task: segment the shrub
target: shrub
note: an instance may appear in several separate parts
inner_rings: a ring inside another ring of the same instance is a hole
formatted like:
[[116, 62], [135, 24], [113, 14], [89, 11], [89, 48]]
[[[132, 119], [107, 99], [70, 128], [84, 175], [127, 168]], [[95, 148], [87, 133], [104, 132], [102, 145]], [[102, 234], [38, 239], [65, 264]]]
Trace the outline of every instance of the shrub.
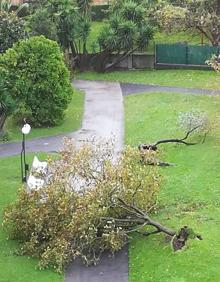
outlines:
[[4, 131], [4, 127], [6, 120], [8, 117], [8, 116], [12, 115], [13, 111], [14, 111], [16, 106], [15, 102], [12, 98], [8, 93], [8, 83], [6, 79], [6, 76], [4, 72], [5, 71], [0, 68], [0, 140], [6, 141], [8, 138], [8, 133]]
[[[155, 168], [141, 165], [139, 151], [128, 146], [119, 158], [113, 161], [112, 147], [110, 144], [104, 145], [85, 144], [82, 148], [77, 150], [69, 140], [60, 154], [59, 160], [49, 162], [49, 169], [53, 176], [49, 178], [47, 186], [37, 191], [28, 191], [23, 188], [19, 192], [18, 200], [5, 211], [4, 225], [9, 230], [11, 238], [22, 242], [22, 253], [40, 258], [40, 267], [52, 267], [60, 271], [72, 260], [78, 257], [82, 258], [87, 264], [96, 264], [104, 250], [116, 251], [122, 248], [127, 241], [129, 235], [133, 229], [138, 230], [143, 226], [152, 225], [148, 221], [147, 211], [154, 206], [159, 188], [159, 180]], [[134, 210], [144, 210], [144, 220], [140, 214], [136, 214]]]
[[17, 15], [13, 13], [9, 13], [2, 11], [0, 11], [0, 53], [4, 53], [7, 49], [12, 47], [14, 43], [21, 39], [25, 39], [25, 32], [24, 21], [16, 16]]
[[25, 108], [29, 116], [29, 121], [35, 126], [47, 126], [56, 125], [62, 122], [66, 108], [72, 97], [73, 91], [70, 81], [70, 74], [65, 65], [63, 56], [57, 43], [42, 36], [38, 37], [33, 37], [27, 40], [20, 41], [0, 57], [0, 64], [6, 69], [9, 86], [9, 92], [13, 98], [18, 102], [18, 111]]

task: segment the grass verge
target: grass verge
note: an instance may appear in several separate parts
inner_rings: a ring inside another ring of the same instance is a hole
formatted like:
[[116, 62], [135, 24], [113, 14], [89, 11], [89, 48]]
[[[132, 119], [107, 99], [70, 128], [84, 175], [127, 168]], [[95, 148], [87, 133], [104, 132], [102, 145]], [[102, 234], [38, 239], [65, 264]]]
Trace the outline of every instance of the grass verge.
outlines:
[[[0, 227], [0, 282], [59, 282], [63, 281], [63, 275], [60, 275], [49, 270], [45, 270], [41, 271], [36, 269], [36, 266], [38, 262], [36, 259], [30, 258], [23, 256], [18, 256], [14, 254], [15, 251], [18, 246], [16, 242], [11, 240], [7, 240], [7, 235], [5, 231]], [[0, 225], [2, 221], [2, 214], [4, 207], [15, 200], [17, 195], [17, 189], [21, 186], [20, 167], [20, 159], [17, 155], [16, 157], [4, 158], [0, 160], [0, 177], [1, 181], [0, 190]], [[30, 163], [33, 159], [33, 155], [28, 155], [27, 159]], [[45, 157], [45, 154], [40, 154], [41, 157]]]
[[138, 71], [135, 70], [131, 71], [117, 71], [109, 73], [104, 73], [102, 74], [94, 72], [89, 72], [79, 73], [76, 75], [76, 79], [95, 80], [110, 81], [114, 81], [128, 83], [139, 83], [155, 85], [168, 86], [172, 86], [192, 88], [207, 89], [218, 90], [220, 87], [220, 81], [219, 74], [213, 71], [187, 70], [148, 70]]
[[151, 216], [170, 227], [177, 229], [185, 225], [189, 226], [203, 236], [203, 241], [191, 240], [183, 251], [172, 253], [169, 243], [165, 243], [164, 235], [154, 235], [148, 238], [138, 237], [130, 243], [129, 282], [146, 282], [150, 281], [157, 282], [202, 282], [217, 282], [220, 278], [220, 240], [219, 233], [220, 213], [219, 168], [220, 164], [219, 115], [220, 98], [200, 95], [185, 95], [174, 93], [154, 93], [142, 95], [134, 95], [125, 98], [126, 130], [126, 143], [133, 145], [150, 142], [165, 138], [180, 137], [185, 134], [178, 129], [178, 112], [187, 112], [193, 109], [198, 109], [207, 112], [213, 124], [218, 125], [210, 134], [205, 143], [194, 146], [168, 144], [161, 146], [160, 157], [163, 161], [167, 161], [176, 164], [176, 166], [167, 168], [160, 168], [159, 171], [162, 177], [162, 185], [158, 200], [158, 212]]

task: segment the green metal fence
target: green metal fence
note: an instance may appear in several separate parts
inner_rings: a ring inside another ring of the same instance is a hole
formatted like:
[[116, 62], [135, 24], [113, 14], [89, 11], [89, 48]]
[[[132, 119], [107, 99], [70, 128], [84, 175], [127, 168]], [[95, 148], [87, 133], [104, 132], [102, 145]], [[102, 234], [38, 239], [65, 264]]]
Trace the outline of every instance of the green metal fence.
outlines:
[[205, 61], [211, 58], [213, 54], [218, 55], [219, 55], [220, 51], [220, 47], [215, 47], [206, 45], [202, 46], [191, 45], [185, 44], [157, 44], [156, 47], [156, 64], [178, 65], [195, 65], [202, 66], [206, 65]]

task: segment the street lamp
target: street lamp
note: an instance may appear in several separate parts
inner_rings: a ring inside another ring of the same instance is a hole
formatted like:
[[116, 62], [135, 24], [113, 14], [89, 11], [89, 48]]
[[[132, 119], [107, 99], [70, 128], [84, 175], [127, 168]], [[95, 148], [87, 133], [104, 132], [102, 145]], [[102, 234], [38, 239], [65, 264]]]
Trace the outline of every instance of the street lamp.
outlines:
[[22, 182], [27, 182], [27, 171], [29, 170], [29, 166], [26, 162], [26, 158], [25, 143], [25, 136], [29, 134], [31, 129], [31, 127], [26, 121], [26, 119], [24, 119], [24, 124], [21, 130], [22, 131], [23, 139], [22, 137], [22, 142], [21, 159], [21, 170]]

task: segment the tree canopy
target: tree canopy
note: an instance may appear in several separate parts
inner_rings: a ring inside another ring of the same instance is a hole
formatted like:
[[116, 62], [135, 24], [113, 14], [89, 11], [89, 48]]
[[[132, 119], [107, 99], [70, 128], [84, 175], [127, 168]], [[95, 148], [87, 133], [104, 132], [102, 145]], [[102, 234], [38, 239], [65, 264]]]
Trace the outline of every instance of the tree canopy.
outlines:
[[[111, 68], [119, 62], [131, 54], [136, 50], [139, 49], [143, 50], [149, 42], [149, 40], [153, 38], [154, 31], [152, 27], [149, 23], [147, 15], [147, 9], [145, 6], [143, 1], [122, 0], [113, 2], [110, 8], [110, 17], [109, 24], [103, 28], [98, 38], [98, 42], [101, 50], [101, 52], [98, 59], [100, 64], [96, 65], [96, 69], [100, 71], [104, 71]], [[121, 55], [111, 63], [109, 63], [109, 55], [112, 54]]]
[[173, 31], [180, 30], [192, 29], [197, 30], [208, 39], [213, 46], [218, 45], [220, 41], [220, 0], [187, 0], [183, 1], [169, 1], [172, 3], [163, 2], [156, 14], [157, 19], [160, 27], [165, 30], [169, 32]]
[[63, 56], [57, 43], [42, 36], [40, 37], [32, 37], [27, 40], [23, 40], [13, 45], [13, 48], [8, 49], [4, 54], [0, 56], [0, 64], [3, 70], [6, 74], [6, 78], [8, 82], [7, 93], [17, 102], [16, 116], [26, 117], [35, 126], [47, 126], [59, 124], [63, 120], [66, 109], [72, 97], [73, 91], [70, 81], [70, 75], [65, 65]]
[[4, 127], [7, 117], [11, 115], [16, 107], [16, 105], [15, 101], [8, 92], [8, 83], [6, 77], [7, 77], [5, 72], [0, 66], [0, 136], [1, 140], [3, 138], [4, 140], [6, 132], [4, 132]]
[[7, 49], [12, 47], [14, 43], [26, 37], [25, 32], [25, 24], [23, 20], [18, 17], [15, 13], [9, 13], [5, 11], [0, 11], [0, 53], [4, 53]]

